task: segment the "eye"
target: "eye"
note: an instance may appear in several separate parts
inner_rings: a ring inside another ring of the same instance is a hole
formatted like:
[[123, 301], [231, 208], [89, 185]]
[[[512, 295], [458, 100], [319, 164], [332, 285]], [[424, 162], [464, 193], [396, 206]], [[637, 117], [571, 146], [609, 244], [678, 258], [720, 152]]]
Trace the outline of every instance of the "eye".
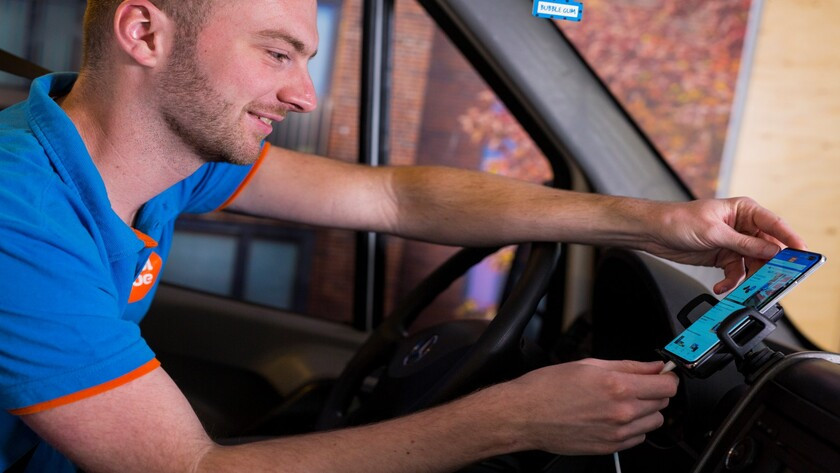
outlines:
[[268, 53], [271, 57], [279, 62], [287, 62], [291, 59], [290, 58], [287, 54], [275, 51], [269, 50], [268, 49]]

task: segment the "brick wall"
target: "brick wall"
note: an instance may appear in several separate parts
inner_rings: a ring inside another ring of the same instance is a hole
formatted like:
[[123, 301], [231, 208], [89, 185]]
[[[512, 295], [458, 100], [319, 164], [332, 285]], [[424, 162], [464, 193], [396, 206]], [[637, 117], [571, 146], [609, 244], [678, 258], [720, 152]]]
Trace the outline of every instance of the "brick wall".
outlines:
[[[480, 93], [488, 89], [471, 67], [440, 30], [435, 28], [430, 63], [423, 107], [423, 119], [416, 156], [416, 165], [444, 165], [477, 170], [481, 156], [481, 144], [472, 142], [466, 134], [462, 132], [458, 119], [465, 113], [467, 109], [475, 104]], [[426, 243], [400, 240], [404, 246], [403, 257], [398, 263], [399, 269], [389, 275], [389, 283], [398, 297], [405, 294], [433, 269], [454, 253], [455, 249]], [[460, 280], [435, 301], [419, 322], [419, 326], [426, 326], [438, 321], [451, 318], [462, 301], [463, 286]]]
[[[391, 165], [444, 165], [470, 169], [479, 168], [482, 150], [481, 143], [474, 142], [462, 129], [460, 120], [470, 108], [478, 105], [480, 96], [490, 90], [415, 0], [397, 0], [395, 16], [395, 52], [393, 60], [393, 89], [388, 157]], [[343, 8], [333, 80], [332, 98], [335, 105], [329, 139], [328, 156], [350, 162], [358, 161], [359, 80], [361, 59], [361, 0], [346, 0]], [[325, 319], [349, 321], [352, 315], [355, 241], [352, 232], [318, 231], [309, 301], [309, 313]], [[386, 314], [392, 309], [396, 300], [406, 294], [426, 275], [457, 250], [453, 248], [389, 237], [386, 241]], [[418, 326], [426, 326], [453, 316], [463, 301], [463, 282], [456, 282], [423, 316]]]
[[[414, 0], [397, 1], [395, 16], [396, 52], [393, 64], [393, 83], [391, 137], [388, 155], [391, 163], [398, 165], [414, 164], [421, 121], [429, 56], [431, 51], [433, 24]], [[359, 108], [362, 29], [362, 0], [346, 0], [343, 4], [332, 84], [332, 98], [334, 106], [329, 139], [328, 156], [348, 162], [358, 162]], [[317, 233], [309, 302], [310, 314], [335, 320], [350, 321], [353, 296], [355, 237], [352, 232], [322, 230]], [[402, 258], [402, 244], [396, 241], [387, 244], [388, 275], [396, 274]], [[390, 277], [385, 290], [393, 296], [395, 286]]]
[[[391, 133], [389, 147], [389, 160], [392, 165], [428, 164], [446, 164], [471, 168], [477, 168], [480, 149], [465, 136], [452, 132], [460, 130], [457, 119], [466, 109], [484, 86], [415, 0], [397, 0], [395, 16], [395, 54], [393, 60], [393, 93], [391, 105]], [[343, 6], [333, 79], [332, 99], [334, 104], [329, 141], [328, 156], [353, 163], [358, 159], [359, 84], [361, 57], [361, 0], [346, 0]], [[352, 311], [354, 247], [354, 235], [350, 232], [321, 230], [317, 232], [309, 305], [309, 314], [329, 319], [349, 321]], [[431, 269], [451, 253], [451, 249], [388, 237], [386, 251], [386, 312], [391, 308], [395, 299], [409, 290]], [[445, 311], [458, 303], [460, 295], [457, 290], [448, 297]]]
[[[358, 159], [358, 135], [362, 26], [362, 0], [345, 0], [342, 5], [332, 80], [331, 98], [333, 105], [327, 155], [332, 158], [355, 163]], [[322, 229], [316, 232], [314, 256], [312, 263], [308, 313], [321, 318], [349, 322], [352, 318], [355, 244], [354, 232]]]

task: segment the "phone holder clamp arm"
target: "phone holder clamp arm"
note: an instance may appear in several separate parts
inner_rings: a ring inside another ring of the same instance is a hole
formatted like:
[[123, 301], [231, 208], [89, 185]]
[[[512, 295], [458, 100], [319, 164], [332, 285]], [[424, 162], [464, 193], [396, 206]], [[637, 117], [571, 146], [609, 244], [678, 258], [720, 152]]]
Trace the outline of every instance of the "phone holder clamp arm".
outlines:
[[[776, 362], [784, 358], [784, 354], [772, 350], [762, 343], [776, 328], [776, 323], [783, 313], [783, 309], [776, 303], [765, 315], [752, 308], [745, 308], [734, 312], [721, 322], [716, 331], [717, 335], [724, 347], [735, 359], [737, 369], [745, 376], [745, 381], [751, 385], [768, 368]], [[742, 324], [746, 326], [741, 332], [733, 333], [733, 329]]]

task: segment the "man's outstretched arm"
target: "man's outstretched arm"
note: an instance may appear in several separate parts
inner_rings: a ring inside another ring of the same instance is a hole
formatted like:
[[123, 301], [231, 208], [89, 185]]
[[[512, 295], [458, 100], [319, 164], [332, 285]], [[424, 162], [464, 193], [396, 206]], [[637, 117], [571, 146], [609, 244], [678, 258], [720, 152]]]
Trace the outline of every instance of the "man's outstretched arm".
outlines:
[[100, 395], [38, 413], [21, 416], [30, 427], [84, 470], [92, 472], [219, 472], [232, 471], [333, 472], [424, 472], [451, 471], [482, 458], [513, 451], [536, 449], [568, 454], [605, 453], [636, 445], [644, 439], [644, 434], [662, 424], [661, 410], [676, 392], [677, 380], [672, 374], [658, 375], [663, 364], [590, 360], [542, 368], [509, 383], [493, 386], [451, 403], [413, 415], [368, 426], [235, 446], [220, 447], [209, 439], [183, 396], [162, 368]]
[[719, 293], [733, 288], [745, 275], [745, 268], [754, 269], [784, 246], [804, 248], [805, 242], [779, 217], [748, 198], [669, 203], [558, 190], [485, 173], [438, 167], [396, 167], [370, 168], [276, 148], [271, 149], [262, 168], [232, 207], [249, 213], [325, 226], [383, 232], [437, 243], [457, 245], [496, 245], [529, 241], [557, 241], [636, 248], [680, 262], [719, 267], [726, 274], [714, 289]]

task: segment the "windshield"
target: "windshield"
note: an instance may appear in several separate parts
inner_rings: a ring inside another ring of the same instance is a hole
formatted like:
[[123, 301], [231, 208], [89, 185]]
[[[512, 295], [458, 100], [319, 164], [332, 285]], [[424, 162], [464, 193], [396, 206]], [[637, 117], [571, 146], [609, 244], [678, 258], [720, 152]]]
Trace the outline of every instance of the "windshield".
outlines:
[[747, 27], [751, 0], [711, 0], [700, 2], [688, 2], [680, 0], [639, 0], [631, 2], [612, 2], [601, 0], [585, 1], [584, 20], [579, 22], [557, 20], [557, 24], [594, 71], [652, 141], [657, 149], [698, 198], [714, 196], [718, 186], [718, 175], [729, 123]]

